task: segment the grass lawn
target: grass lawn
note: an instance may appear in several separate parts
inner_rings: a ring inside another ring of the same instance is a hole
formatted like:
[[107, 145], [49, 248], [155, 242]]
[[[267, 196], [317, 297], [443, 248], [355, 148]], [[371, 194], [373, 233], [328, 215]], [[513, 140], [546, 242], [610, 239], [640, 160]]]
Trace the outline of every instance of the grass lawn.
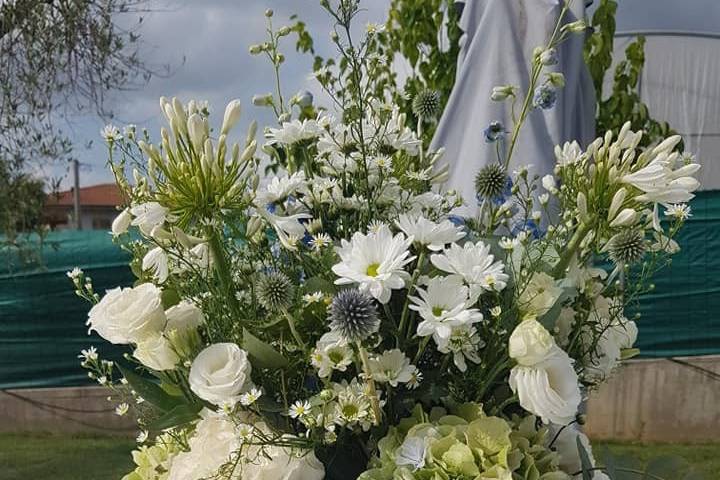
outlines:
[[[132, 468], [132, 463], [129, 453], [135, 443], [131, 439], [84, 436], [64, 436], [37, 434], [0, 434], [0, 479], [5, 480], [118, 480]], [[602, 456], [603, 447], [607, 447], [615, 456], [629, 455], [643, 461], [658, 456], [673, 455], [683, 457], [697, 467], [706, 480], [714, 480], [720, 478], [720, 444], [682, 445], [659, 444], [645, 445], [626, 443], [596, 443], [592, 445], [598, 456]]]

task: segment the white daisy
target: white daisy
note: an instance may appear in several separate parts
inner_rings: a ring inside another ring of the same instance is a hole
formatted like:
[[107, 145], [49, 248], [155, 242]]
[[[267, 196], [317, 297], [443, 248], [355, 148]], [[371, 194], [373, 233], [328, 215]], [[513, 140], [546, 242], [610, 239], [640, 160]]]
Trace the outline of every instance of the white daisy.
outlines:
[[429, 280], [426, 289], [417, 288], [419, 297], [409, 297], [413, 303], [409, 308], [418, 312], [423, 320], [417, 327], [417, 335], [422, 337], [432, 335], [438, 341], [449, 337], [453, 328], [461, 325], [477, 323], [483, 319], [482, 314], [476, 309], [469, 308], [472, 303], [469, 297], [469, 288], [463, 285], [460, 277], [452, 276], [450, 277], [436, 277]]
[[254, 404], [262, 395], [262, 391], [255, 387], [253, 387], [250, 391], [245, 393], [241, 395], [239, 400], [242, 406], [247, 406]]
[[332, 267], [333, 272], [340, 277], [334, 283], [340, 285], [357, 283], [360, 290], [368, 292], [379, 301], [384, 304], [390, 300], [391, 290], [404, 288], [405, 281], [409, 279], [409, 274], [402, 268], [416, 258], [410, 256], [408, 249], [413, 241], [412, 237], [406, 238], [401, 232], [393, 237], [387, 226], [381, 226], [376, 233], [364, 234], [358, 232], [354, 234], [350, 242], [343, 239], [341, 245], [336, 250], [342, 261]]
[[312, 236], [310, 243], [311, 248], [315, 251], [319, 251], [324, 248], [332, 244], [332, 239], [328, 234], [324, 233], [320, 233]]
[[691, 209], [687, 204], [682, 203], [680, 204], [673, 204], [668, 207], [665, 212], [666, 216], [673, 217], [683, 221], [687, 219], [692, 216]]
[[435, 251], [442, 250], [446, 245], [457, 241], [461, 239], [465, 236], [464, 232], [448, 220], [437, 223], [433, 222], [422, 216], [414, 216], [402, 214], [397, 221], [396, 224], [405, 234], [414, 238], [414, 242], [420, 244], [427, 246], [428, 249]]
[[465, 324], [454, 328], [453, 329], [450, 336], [446, 339], [442, 339], [438, 344], [438, 350], [442, 353], [453, 355], [453, 361], [456, 366], [461, 372], [465, 372], [467, 369], [466, 359], [478, 364], [481, 360], [477, 351], [485, 345], [483, 341], [477, 334], [477, 330], [471, 324]]
[[504, 272], [504, 264], [500, 261], [494, 261], [494, 256], [490, 254], [490, 247], [479, 240], [476, 244], [468, 242], [461, 246], [454, 243], [441, 254], [435, 254], [431, 256], [431, 262], [437, 268], [443, 271], [460, 276], [470, 288], [471, 298], [485, 291], [499, 291], [505, 288], [509, 277]]
[[410, 361], [400, 349], [393, 349], [384, 352], [382, 355], [374, 357], [369, 360], [369, 365], [372, 377], [376, 381], [382, 383], [389, 383], [392, 387], [397, 387], [399, 383], [406, 383], [412, 380], [416, 370], [415, 366], [410, 364]]
[[278, 201], [286, 199], [290, 195], [294, 194], [304, 186], [306, 181], [304, 172], [300, 171], [288, 176], [280, 177], [276, 176], [265, 186], [258, 190], [256, 198], [256, 204], [263, 205], [274, 203]]
[[306, 400], [304, 401], [298, 400], [290, 407], [289, 412], [290, 417], [294, 418], [298, 418], [303, 417], [310, 413], [311, 407], [310, 403]]
[[334, 332], [330, 332], [323, 335], [317, 343], [316, 347], [311, 356], [311, 363], [318, 371], [318, 377], [323, 378], [330, 377], [334, 370], [344, 372], [354, 359], [352, 348], [346, 344], [338, 334]]
[[323, 129], [318, 124], [315, 120], [305, 120], [301, 121], [296, 119], [289, 122], [284, 122], [281, 127], [277, 129], [273, 128], [267, 129], [266, 138], [270, 140], [270, 143], [278, 143], [286, 145], [291, 145], [301, 141], [318, 137], [323, 133]]
[[129, 410], [129, 405], [126, 403], [120, 403], [115, 409], [115, 413], [119, 416], [123, 416], [127, 414]]

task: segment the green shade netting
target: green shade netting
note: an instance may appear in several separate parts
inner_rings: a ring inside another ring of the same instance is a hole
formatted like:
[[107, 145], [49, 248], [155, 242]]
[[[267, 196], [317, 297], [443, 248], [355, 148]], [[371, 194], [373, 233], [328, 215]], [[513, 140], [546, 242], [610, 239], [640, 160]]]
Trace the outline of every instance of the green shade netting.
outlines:
[[[80, 368], [77, 356], [81, 349], [95, 344], [103, 358], [117, 359], [127, 348], [112, 345], [94, 335], [88, 337], [85, 323], [90, 305], [76, 296], [66, 272], [77, 265], [91, 276], [97, 292], [102, 294], [106, 289], [132, 284], [133, 277], [127, 265], [130, 257], [113, 243], [107, 231], [67, 231], [51, 233], [47, 241], [58, 245], [58, 249], [45, 248], [43, 267], [0, 272], [0, 388], [12, 388], [79, 385], [89, 383], [85, 371]], [[656, 290], [641, 299], [638, 346], [645, 357], [660, 357], [720, 354], [720, 191], [699, 192], [692, 204], [693, 215], [677, 239], [683, 250], [673, 257], [672, 265], [659, 273], [655, 278]], [[6, 268], [11, 258], [0, 258], [0, 268]]]

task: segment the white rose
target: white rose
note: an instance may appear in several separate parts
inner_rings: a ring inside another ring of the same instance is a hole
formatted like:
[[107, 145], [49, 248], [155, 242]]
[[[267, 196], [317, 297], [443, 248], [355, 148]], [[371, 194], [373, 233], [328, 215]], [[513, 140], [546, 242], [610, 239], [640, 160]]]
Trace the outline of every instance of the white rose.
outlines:
[[563, 291], [561, 287], [557, 286], [555, 280], [549, 275], [543, 272], [539, 272], [534, 274], [520, 296], [519, 302], [522, 311], [530, 315], [541, 316], [548, 312], [553, 306]]
[[545, 360], [532, 366], [518, 365], [511, 370], [509, 381], [512, 391], [518, 395], [520, 405], [526, 410], [541, 417], [546, 424], [550, 422], [562, 425], [566, 425], [574, 420], [581, 400], [578, 378], [570, 358], [564, 351], [555, 345]]
[[138, 343], [133, 355], [138, 360], [144, 365], [154, 370], [160, 371], [173, 369], [180, 360], [169, 341], [161, 334], [156, 334], [149, 337]]
[[533, 319], [522, 321], [514, 330], [509, 340], [509, 355], [520, 364], [530, 366], [543, 361], [548, 355], [554, 345], [554, 341], [551, 335], [539, 321]]
[[132, 221], [132, 217], [128, 209], [124, 209], [113, 221], [111, 227], [111, 231], [114, 236], [118, 236], [126, 232]]
[[242, 480], [323, 480], [325, 476], [324, 465], [320, 462], [312, 451], [304, 451], [290, 450], [280, 447], [271, 447], [269, 452], [270, 460], [262, 456], [258, 456], [258, 460], [254, 463], [245, 465], [242, 472]]
[[184, 300], [164, 312], [167, 318], [167, 324], [164, 331], [169, 332], [175, 330], [179, 332], [195, 329], [205, 322], [205, 318], [202, 310], [189, 301]]
[[168, 480], [192, 480], [212, 477], [220, 467], [231, 460], [232, 454], [240, 448], [240, 440], [235, 430], [235, 425], [230, 418], [205, 409], [201, 413], [201, 419], [198, 423], [194, 433], [188, 441], [189, 451], [180, 453], [173, 459], [168, 476]]
[[138, 343], [150, 335], [160, 332], [164, 327], [166, 319], [161, 300], [161, 290], [153, 284], [146, 283], [133, 288], [116, 288], [108, 291], [101, 301], [89, 310], [87, 325], [105, 339], [115, 344]]
[[247, 353], [234, 343], [217, 343], [206, 348], [196, 357], [191, 366], [189, 377], [190, 388], [200, 398], [216, 405], [236, 402], [242, 393], [252, 385], [250, 377], [251, 371], [251, 365], [247, 357]]

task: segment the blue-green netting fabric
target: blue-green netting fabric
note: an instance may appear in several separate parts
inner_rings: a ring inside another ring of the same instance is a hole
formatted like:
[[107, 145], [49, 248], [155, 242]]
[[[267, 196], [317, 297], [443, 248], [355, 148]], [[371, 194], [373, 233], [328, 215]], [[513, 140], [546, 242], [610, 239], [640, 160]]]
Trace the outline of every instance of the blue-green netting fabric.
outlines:
[[682, 250], [672, 258], [672, 265], [659, 272], [654, 279], [656, 290], [641, 299], [640, 306], [639, 336], [637, 345], [644, 357], [663, 357], [720, 354], [720, 191], [699, 192], [691, 203], [693, 214], [676, 238]]
[[[86, 372], [80, 368], [77, 355], [82, 348], [95, 344], [104, 358], [117, 359], [124, 351], [122, 347], [113, 346], [94, 335], [88, 337], [85, 322], [89, 305], [74, 295], [71, 283], [64, 273], [78, 265], [92, 277], [97, 291], [131, 284], [133, 278], [127, 266], [129, 257], [112, 243], [110, 236], [104, 231], [67, 232], [52, 233], [49, 240], [59, 245], [57, 250], [45, 249], [43, 268], [0, 273], [0, 388], [15, 388], [87, 384]], [[720, 354], [720, 191], [699, 193], [692, 203], [693, 215], [677, 239], [683, 250], [673, 257], [673, 264], [655, 277], [656, 290], [641, 299], [640, 310], [642, 314], [638, 344], [644, 357], [658, 357]], [[0, 268], [4, 268], [8, 260], [0, 257]]]
[[118, 359], [123, 351], [122, 347], [111, 345], [95, 335], [89, 336], [85, 324], [90, 304], [76, 296], [66, 272], [76, 266], [80, 267], [92, 278], [96, 291], [102, 294], [106, 289], [132, 284], [133, 277], [128, 266], [129, 256], [114, 244], [106, 231], [65, 231], [51, 233], [46, 244], [55, 244], [58, 248], [44, 247], [42, 266], [25, 269], [12, 268], [10, 274], [7, 267], [14, 258], [0, 257], [0, 388], [14, 388], [81, 385], [89, 381], [77, 358], [79, 351], [94, 344], [105, 358]]

